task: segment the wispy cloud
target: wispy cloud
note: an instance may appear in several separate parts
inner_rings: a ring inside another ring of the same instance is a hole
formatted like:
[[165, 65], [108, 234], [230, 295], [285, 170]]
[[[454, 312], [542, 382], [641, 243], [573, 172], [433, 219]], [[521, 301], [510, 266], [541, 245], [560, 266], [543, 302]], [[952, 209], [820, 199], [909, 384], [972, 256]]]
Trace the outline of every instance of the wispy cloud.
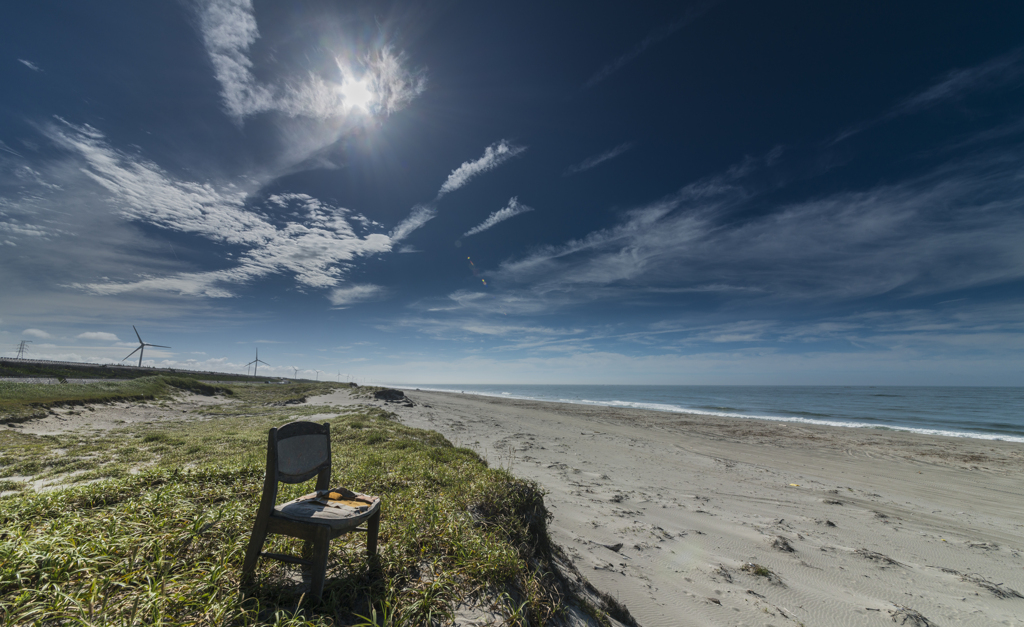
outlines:
[[115, 334], [106, 332], [84, 332], [75, 336], [79, 339], [96, 340], [101, 341], [120, 342], [119, 338]]
[[668, 38], [684, 27], [700, 17], [717, 3], [713, 1], [704, 3], [690, 9], [682, 16], [670, 23], [656, 29], [630, 50], [605, 65], [586, 81], [583, 88], [590, 88], [603, 81], [618, 70], [644, 53], [654, 45]]
[[1018, 48], [1012, 51], [970, 68], [952, 70], [926, 89], [904, 99], [882, 115], [868, 121], [857, 124], [840, 132], [831, 143], [837, 143], [877, 125], [904, 115], [912, 114], [947, 101], [955, 100], [974, 92], [997, 87], [1017, 82], [1024, 73], [1024, 48]]
[[342, 307], [357, 303], [375, 299], [383, 296], [386, 292], [381, 286], [369, 284], [362, 284], [343, 287], [332, 290], [329, 296], [330, 302], [336, 307]]
[[92, 293], [109, 295], [142, 290], [172, 291], [182, 294], [212, 297], [232, 296], [230, 286], [273, 274], [292, 273], [300, 286], [315, 288], [333, 287], [341, 282], [354, 258], [391, 251], [391, 240], [384, 234], [372, 233], [360, 238], [349, 223], [350, 210], [331, 206], [304, 194], [283, 194], [272, 196], [267, 200], [274, 208], [290, 208], [300, 219], [277, 225], [259, 206], [253, 207], [248, 193], [233, 186], [218, 188], [211, 184], [178, 180], [153, 163], [111, 148], [101, 132], [89, 126], [76, 126], [64, 122], [47, 127], [46, 133], [54, 142], [83, 160], [82, 172], [105, 190], [124, 218], [203, 238], [218, 243], [240, 245], [246, 248], [233, 267], [211, 271], [147, 277], [132, 281], [109, 281], [71, 284]]
[[29, 328], [22, 331], [22, 335], [43, 339], [47, 339], [52, 338], [51, 334], [43, 330], [38, 329], [34, 328]]
[[263, 217], [244, 208], [246, 192], [236, 189], [219, 190], [208, 184], [176, 180], [153, 163], [114, 149], [107, 143], [103, 133], [88, 125], [73, 125], [57, 118], [61, 123], [48, 126], [44, 132], [54, 143], [83, 158], [86, 164], [85, 174], [112, 194], [125, 217], [146, 222], [171, 230], [196, 234], [213, 240], [236, 244], [261, 245], [273, 238], [276, 229]]
[[971, 68], [952, 70], [940, 80], [925, 90], [904, 100], [894, 110], [899, 113], [909, 112], [924, 108], [944, 100], [954, 99], [966, 93], [982, 88], [1005, 84], [1018, 79], [1024, 72], [1024, 48], [1019, 48]]
[[[391, 240], [396, 243], [402, 240], [437, 216], [437, 202], [443, 196], [464, 186], [473, 178], [497, 167], [526, 150], [525, 147], [514, 145], [504, 139], [485, 148], [483, 156], [473, 161], [466, 161], [453, 171], [442, 185], [433, 201], [414, 206], [409, 215], [397, 225], [390, 235]], [[407, 247], [400, 252], [412, 252]]]
[[527, 313], [598, 300], [633, 298], [665, 289], [716, 292], [735, 298], [830, 302], [883, 295], [916, 295], [933, 294], [1024, 279], [1024, 253], [1018, 243], [1024, 239], [1024, 218], [1016, 210], [1024, 196], [1016, 159], [1000, 152], [947, 165], [924, 176], [898, 183], [780, 206], [751, 218], [737, 219], [749, 206], [764, 201], [758, 191], [726, 176], [693, 183], [676, 193], [626, 213], [618, 225], [502, 263], [492, 274], [504, 285], [524, 286], [482, 300], [463, 293], [451, 295], [462, 308], [490, 312], [506, 306], [512, 311]]
[[18, 59], [18, 61], [30, 69], [37, 72], [42, 72], [43, 70], [36, 64], [31, 61], [23, 59]]
[[[208, 0], [199, 7], [199, 28], [216, 77], [220, 83], [225, 107], [229, 114], [238, 120], [261, 112], [278, 111], [290, 116], [302, 116], [323, 119], [347, 115], [357, 107], [368, 107], [373, 113], [386, 116], [402, 108], [426, 89], [425, 73], [406, 69], [404, 56], [385, 46], [364, 56], [356, 67], [340, 57], [335, 58], [337, 73], [326, 78], [310, 72], [301, 80], [294, 79], [276, 84], [262, 84], [253, 75], [253, 63], [249, 56], [250, 48], [260, 36], [253, 7], [252, 0]], [[364, 94], [368, 92], [370, 100], [363, 103]]]
[[525, 147], [514, 145], [504, 139], [486, 148], [482, 157], [473, 161], [465, 162], [453, 171], [441, 187], [438, 193], [438, 198], [464, 186], [473, 178], [485, 172], [493, 169], [526, 150]]
[[465, 233], [463, 237], [474, 235], [484, 231], [503, 221], [507, 220], [515, 216], [526, 212], [533, 211], [533, 208], [522, 204], [518, 202], [517, 197], [512, 197], [509, 201], [506, 207], [492, 213], [480, 224]]
[[22, 155], [18, 152], [13, 149], [1, 140], [0, 141], [0, 150], [16, 157], [22, 157]]
[[395, 229], [391, 232], [390, 237], [393, 242], [398, 242], [406, 238], [410, 234], [421, 227], [436, 216], [437, 210], [435, 204], [425, 204], [423, 205], [416, 205], [405, 219], [397, 225]]
[[612, 149], [599, 154], [591, 156], [578, 163], [567, 168], [562, 176], [568, 176], [582, 172], [591, 169], [624, 153], [632, 148], [633, 144], [626, 142]]

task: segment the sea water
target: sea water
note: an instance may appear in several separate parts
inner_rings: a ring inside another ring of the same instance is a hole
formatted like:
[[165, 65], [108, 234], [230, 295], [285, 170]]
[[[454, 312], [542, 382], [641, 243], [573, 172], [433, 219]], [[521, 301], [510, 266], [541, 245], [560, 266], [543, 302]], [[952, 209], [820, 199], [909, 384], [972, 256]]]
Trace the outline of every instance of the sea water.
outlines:
[[794, 422], [845, 427], [890, 429], [940, 435], [1010, 441], [1024, 443], [1024, 387], [921, 387], [845, 386], [678, 386], [592, 385], [402, 384], [394, 387], [473, 394], [518, 399], [644, 409], [670, 412]]

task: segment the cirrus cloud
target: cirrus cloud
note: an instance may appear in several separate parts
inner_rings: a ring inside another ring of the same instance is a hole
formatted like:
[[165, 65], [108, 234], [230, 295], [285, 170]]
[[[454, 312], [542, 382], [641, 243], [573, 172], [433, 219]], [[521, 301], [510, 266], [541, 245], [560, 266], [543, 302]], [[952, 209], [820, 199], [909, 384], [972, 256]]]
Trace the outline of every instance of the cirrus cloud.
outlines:
[[480, 224], [465, 233], [464, 237], [480, 233], [492, 227], [501, 222], [509, 219], [517, 215], [535, 210], [533, 208], [519, 203], [517, 197], [512, 197], [509, 201], [506, 207], [494, 212], [485, 220]]
[[438, 193], [438, 198], [464, 186], [473, 178], [484, 172], [495, 168], [526, 150], [526, 147], [514, 145], [503, 139], [487, 147], [479, 159], [465, 162], [452, 172], [441, 187]]

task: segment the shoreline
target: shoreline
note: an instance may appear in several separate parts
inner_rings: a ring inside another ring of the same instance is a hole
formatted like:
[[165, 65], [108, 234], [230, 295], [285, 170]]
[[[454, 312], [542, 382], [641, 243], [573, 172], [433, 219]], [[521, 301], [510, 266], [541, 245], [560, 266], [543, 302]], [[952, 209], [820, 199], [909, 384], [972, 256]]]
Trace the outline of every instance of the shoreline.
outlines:
[[[622, 601], [643, 626], [805, 624], [883, 625], [921, 615], [936, 624], [989, 625], [1014, 624], [1024, 613], [1024, 544], [1024, 446], [1009, 442], [796, 423], [425, 391], [407, 390], [414, 407], [385, 404], [405, 424], [436, 430], [456, 445], [474, 449], [492, 464], [538, 482], [548, 493], [552, 535], [595, 586]], [[354, 404], [345, 391], [306, 401], [312, 404]]]
[[[863, 429], [877, 429], [885, 431], [899, 431], [927, 435], [976, 439], [981, 440], [1010, 442], [1024, 444], [1024, 435], [1017, 435], [1006, 433], [985, 433], [980, 431], [941, 429], [890, 424], [876, 424], [836, 418], [831, 420], [798, 416], [758, 414], [717, 411], [660, 403], [616, 400], [604, 401], [582, 399], [547, 399], [517, 395], [505, 392], [500, 393], [472, 390], [468, 394], [483, 397], [548, 403], [644, 410], [671, 414], [698, 415], [714, 418], [733, 418], [779, 422], [785, 422], [832, 427]], [[406, 391], [418, 391], [451, 394], [467, 394], [465, 390], [417, 387], [404, 384], [391, 386]], [[885, 386], [862, 386], [869, 389], [881, 388]], [[976, 390], [990, 388], [975, 386]], [[738, 387], [763, 387], [761, 386], [734, 386]], [[907, 386], [891, 386], [895, 388], [904, 388]], [[808, 386], [789, 386], [799, 388]], [[827, 388], [833, 386], [817, 386]]]

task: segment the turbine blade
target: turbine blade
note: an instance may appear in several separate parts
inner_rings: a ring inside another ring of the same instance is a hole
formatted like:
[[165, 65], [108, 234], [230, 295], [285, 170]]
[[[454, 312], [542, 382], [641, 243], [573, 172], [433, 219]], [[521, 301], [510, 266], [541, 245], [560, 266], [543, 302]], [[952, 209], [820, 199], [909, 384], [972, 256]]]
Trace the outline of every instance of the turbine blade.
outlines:
[[146, 346], [155, 347], [168, 348], [172, 348], [168, 346], [156, 345], [150, 344], [146, 343], [148, 344], [143, 344]]
[[139, 351], [142, 347], [140, 346], [134, 350], [127, 356], [120, 361], [122, 361], [126, 360], [134, 354], [134, 353]]
[[139, 341], [141, 345], [144, 342], [141, 340], [141, 336], [139, 335], [137, 330], [133, 324], [133, 329], [135, 332]]

